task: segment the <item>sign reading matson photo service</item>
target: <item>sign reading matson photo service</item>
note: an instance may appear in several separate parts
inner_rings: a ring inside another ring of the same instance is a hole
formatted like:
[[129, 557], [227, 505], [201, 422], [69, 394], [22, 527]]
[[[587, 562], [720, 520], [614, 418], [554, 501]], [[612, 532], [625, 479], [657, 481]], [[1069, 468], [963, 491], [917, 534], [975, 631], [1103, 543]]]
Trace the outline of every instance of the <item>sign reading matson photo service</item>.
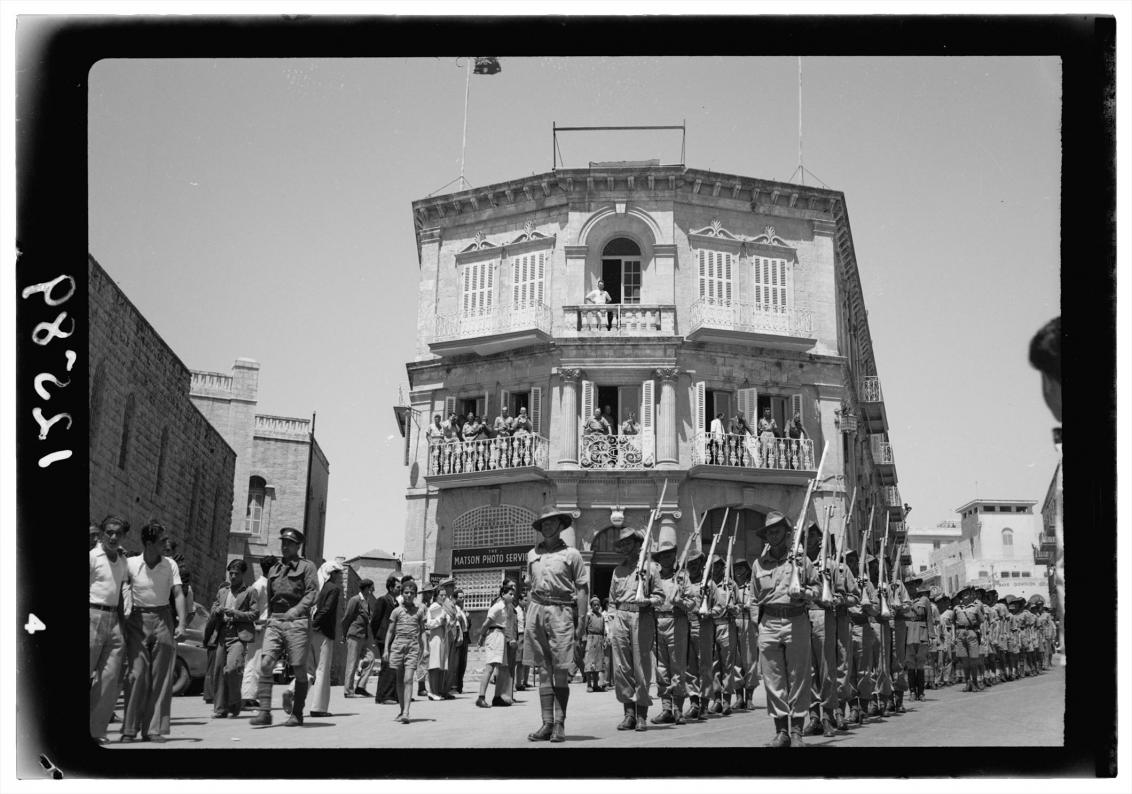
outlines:
[[452, 571], [463, 570], [501, 568], [522, 568], [526, 567], [527, 555], [532, 546], [526, 545], [458, 549], [452, 551]]

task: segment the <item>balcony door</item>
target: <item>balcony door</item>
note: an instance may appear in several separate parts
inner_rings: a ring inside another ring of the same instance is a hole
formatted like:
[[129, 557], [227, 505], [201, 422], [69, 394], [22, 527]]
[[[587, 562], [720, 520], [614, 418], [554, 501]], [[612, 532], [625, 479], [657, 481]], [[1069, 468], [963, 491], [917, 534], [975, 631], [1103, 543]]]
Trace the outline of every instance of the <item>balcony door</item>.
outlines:
[[614, 304], [639, 304], [641, 300], [641, 254], [639, 246], [632, 240], [625, 238], [615, 238], [605, 246], [602, 256], [602, 281]]

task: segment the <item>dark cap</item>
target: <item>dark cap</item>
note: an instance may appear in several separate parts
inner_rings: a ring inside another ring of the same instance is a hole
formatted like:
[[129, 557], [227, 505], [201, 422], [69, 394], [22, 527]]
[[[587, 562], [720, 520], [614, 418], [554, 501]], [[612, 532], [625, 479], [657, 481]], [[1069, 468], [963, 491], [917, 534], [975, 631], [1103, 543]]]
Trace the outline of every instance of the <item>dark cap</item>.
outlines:
[[359, 590], [368, 588], [366, 587], [373, 588], [374, 584], [373, 580], [367, 578], [363, 579], [359, 583]]
[[440, 581], [437, 585], [438, 588], [441, 588], [449, 586], [455, 587], [456, 581], [454, 577], [446, 577]]
[[285, 527], [280, 530], [279, 536], [281, 540], [287, 540], [302, 544], [303, 544], [305, 539], [303, 533], [295, 528]]

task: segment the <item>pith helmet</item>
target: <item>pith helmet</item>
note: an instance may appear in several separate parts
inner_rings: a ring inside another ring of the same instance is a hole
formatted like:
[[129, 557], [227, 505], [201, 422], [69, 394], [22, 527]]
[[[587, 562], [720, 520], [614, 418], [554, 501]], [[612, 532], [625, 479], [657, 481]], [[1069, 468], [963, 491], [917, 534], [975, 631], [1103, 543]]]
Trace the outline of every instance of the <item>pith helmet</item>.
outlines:
[[662, 538], [660, 541], [656, 550], [652, 552], [652, 556], [654, 557], [666, 551], [676, 551], [677, 547], [675, 542], [673, 540], [666, 538]]
[[629, 526], [625, 526], [620, 529], [617, 540], [618, 542], [634, 538], [641, 541], [644, 541], [644, 533], [642, 530]]
[[792, 524], [788, 518], [780, 512], [776, 510], [772, 510], [767, 515], [764, 526], [754, 532], [758, 537], [765, 540], [766, 533], [771, 528], [779, 524], [784, 524], [789, 532], [793, 529]]
[[676, 536], [674, 527], [669, 524], [662, 524], [659, 528], [656, 536], [657, 540], [657, 544], [656, 549], [651, 553], [655, 556], [665, 551], [677, 549]]
[[563, 523], [563, 528], [569, 527], [572, 523], [573, 516], [570, 512], [559, 510], [554, 506], [549, 504], [544, 506], [541, 513], [532, 523], [532, 526], [536, 531], [543, 520], [555, 517], [562, 519]]

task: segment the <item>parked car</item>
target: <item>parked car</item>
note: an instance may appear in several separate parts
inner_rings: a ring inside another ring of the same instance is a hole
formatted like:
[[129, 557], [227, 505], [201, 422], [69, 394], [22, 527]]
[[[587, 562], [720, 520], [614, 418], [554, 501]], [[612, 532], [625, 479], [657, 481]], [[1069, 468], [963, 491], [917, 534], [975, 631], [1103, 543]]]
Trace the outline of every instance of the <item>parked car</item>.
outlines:
[[198, 603], [194, 602], [192, 615], [184, 637], [177, 645], [177, 651], [172, 688], [173, 695], [191, 694], [200, 693], [206, 675], [208, 654], [203, 645], [203, 631], [209, 616], [208, 610]]

